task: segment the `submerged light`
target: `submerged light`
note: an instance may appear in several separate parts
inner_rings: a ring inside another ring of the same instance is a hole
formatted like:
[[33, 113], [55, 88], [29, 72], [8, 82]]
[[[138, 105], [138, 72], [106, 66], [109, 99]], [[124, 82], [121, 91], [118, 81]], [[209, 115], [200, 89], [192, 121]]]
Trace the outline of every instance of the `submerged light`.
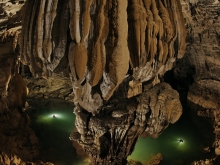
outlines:
[[60, 119], [64, 117], [64, 115], [60, 113], [55, 113], [54, 111], [54, 113], [47, 115], [48, 120], [49, 118], [52, 119], [50, 118], [55, 118]]
[[185, 141], [183, 139], [179, 139], [178, 141], [179, 143], [183, 143]]

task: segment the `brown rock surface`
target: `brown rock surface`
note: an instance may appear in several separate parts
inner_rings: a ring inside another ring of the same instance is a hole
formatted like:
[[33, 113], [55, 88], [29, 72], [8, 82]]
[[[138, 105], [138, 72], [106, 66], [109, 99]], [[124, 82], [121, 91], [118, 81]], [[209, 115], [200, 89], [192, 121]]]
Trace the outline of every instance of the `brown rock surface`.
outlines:
[[[76, 127], [78, 131], [71, 134], [70, 136], [70, 140], [74, 140], [83, 146], [84, 150], [91, 158], [92, 164], [125, 164], [127, 156], [131, 154], [134, 148], [135, 143], [140, 135], [156, 137], [164, 131], [170, 123], [176, 122], [182, 113], [182, 107], [180, 102], [178, 93], [171, 88], [167, 83], [160, 83], [150, 90], [144, 92], [137, 98], [132, 98], [126, 101], [122, 102], [116, 99], [108, 103], [104, 109], [105, 113], [101, 112], [93, 116], [83, 109], [79, 107], [75, 108], [76, 120]], [[148, 103], [147, 100], [153, 100]], [[171, 93], [175, 93], [172, 96]], [[150, 107], [147, 110], [146, 107]]]
[[[191, 103], [188, 105], [195, 105], [198, 115], [205, 116], [213, 118], [213, 127], [215, 128], [216, 140], [210, 148], [215, 147], [215, 153], [219, 156], [219, 147], [218, 142], [219, 138], [218, 123], [219, 119], [218, 115], [220, 106], [219, 97], [220, 92], [219, 91], [220, 80], [219, 69], [219, 55], [220, 51], [219, 47], [220, 41], [219, 35], [220, 19], [220, 2], [217, 0], [205, 0], [207, 1], [199, 0], [181, 0], [182, 10], [183, 8], [183, 14], [186, 22], [187, 34], [186, 43], [187, 41], [186, 54], [183, 59], [178, 61], [174, 70], [174, 74], [176, 79], [184, 84], [189, 87], [187, 95], [188, 102]], [[213, 160], [213, 159], [195, 162], [193, 163], [197, 164], [219, 164], [218, 157]], [[193, 81], [190, 80], [192, 76]]]
[[[9, 103], [21, 110], [24, 105], [26, 95], [24, 88], [10, 87], [10, 82], [14, 80], [22, 84], [24, 83], [17, 74], [13, 71], [13, 67], [19, 60], [17, 44], [20, 36], [21, 39], [19, 43], [22, 62], [30, 66], [31, 73], [39, 79], [32, 78], [27, 80], [31, 96], [38, 97], [64, 97], [72, 100], [71, 87], [73, 88], [74, 101], [77, 106], [75, 111], [77, 118], [78, 133], [71, 137], [79, 142], [91, 156], [96, 157], [93, 163], [101, 162], [107, 164], [112, 156], [111, 164], [117, 163], [114, 155], [110, 156], [105, 152], [109, 149], [120, 152], [118, 162], [125, 162], [124, 158], [131, 153], [138, 136], [144, 130], [146, 135], [157, 137], [168, 125], [166, 124], [176, 122], [181, 114], [181, 108], [177, 93], [165, 85], [156, 86], [162, 79], [165, 72], [171, 69], [175, 62], [174, 76], [181, 84], [178, 88], [183, 84], [187, 97], [189, 106], [197, 105], [198, 115], [211, 117], [215, 128], [216, 140], [210, 148], [214, 147], [216, 156], [208, 160], [193, 162], [197, 164], [218, 164], [220, 151], [219, 134], [219, 98], [220, 94], [219, 55], [220, 33], [219, 29], [220, 23], [220, 2], [216, 0], [182, 0], [178, 1], [168, 0], [130, 0], [126, 1], [114, 0], [109, 1], [93, 0], [82, 1], [76, 0], [59, 0], [53, 1], [49, 0], [44, 5], [41, 1], [33, 0], [27, 0], [26, 5], [27, 11], [22, 10], [13, 16], [4, 12], [9, 9], [4, 4], [0, 9], [0, 17], [4, 19], [0, 24], [1, 33], [0, 54], [1, 64], [0, 75], [0, 83], [2, 99], [13, 100]], [[110, 135], [115, 137], [116, 148], [112, 148], [109, 138]], [[9, 109], [5, 102], [1, 101], [1, 112]], [[22, 30], [20, 21], [21, 13], [26, 13], [23, 17]], [[144, 107], [149, 107], [153, 112], [146, 117], [148, 110]], [[16, 18], [19, 22], [5, 26], [9, 22], [13, 22]], [[138, 97], [140, 98], [126, 106], [129, 100], [134, 100]], [[187, 36], [185, 44], [185, 24], [187, 29]], [[120, 137], [125, 137], [130, 143], [123, 141]], [[18, 92], [8, 95], [12, 89]], [[180, 4], [182, 5], [184, 20], [182, 16]], [[187, 43], [185, 56], [183, 58], [185, 47]], [[157, 91], [161, 91], [159, 95], [153, 93]], [[44, 80], [39, 77], [49, 78]], [[165, 116], [165, 120], [161, 119]]]
[[[34, 76], [45, 77], [49, 77], [61, 63], [70, 68], [65, 76], [70, 77], [73, 85], [73, 92], [75, 96], [74, 102], [91, 112], [98, 113], [102, 106], [102, 102], [107, 101], [111, 98], [121, 83], [125, 80], [126, 76], [133, 77], [137, 82], [141, 83], [155, 79], [153, 85], [160, 82], [158, 78], [162, 76], [166, 71], [172, 68], [173, 64], [177, 58], [181, 58], [184, 54], [185, 46], [185, 31], [181, 8], [179, 1], [142, 1], [119, 1], [115, 0], [111, 1], [89, 1], [84, 4], [77, 0], [49, 1], [48, 3], [28, 0], [25, 4], [26, 9], [20, 38], [21, 56], [22, 62], [29, 65], [31, 71]], [[94, 98], [99, 98], [99, 103], [93, 102]], [[141, 9], [142, 13], [138, 13], [139, 9]], [[144, 23], [140, 20], [146, 19]], [[137, 44], [132, 45], [133, 41]], [[59, 36], [56, 34], [59, 30]], [[59, 27], [62, 23], [62, 28]], [[57, 71], [62, 72], [62, 69]]]

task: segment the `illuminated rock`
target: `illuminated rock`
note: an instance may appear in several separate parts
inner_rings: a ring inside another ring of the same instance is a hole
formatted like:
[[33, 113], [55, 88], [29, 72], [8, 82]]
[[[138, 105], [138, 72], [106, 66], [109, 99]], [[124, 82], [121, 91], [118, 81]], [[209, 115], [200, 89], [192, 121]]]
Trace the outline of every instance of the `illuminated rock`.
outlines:
[[147, 164], [150, 165], [159, 165], [160, 163], [161, 161], [162, 163], [163, 158], [161, 153], [158, 153], [158, 154], [154, 156], [149, 160]]
[[[78, 133], [73, 133], [70, 137], [71, 140], [77, 141], [82, 145], [86, 152], [91, 158], [93, 164], [113, 164], [125, 164], [127, 156], [131, 154], [134, 148], [135, 143], [140, 135], [156, 137], [164, 131], [168, 127], [169, 123], [173, 123], [178, 120], [182, 113], [182, 107], [180, 102], [178, 93], [171, 88], [167, 83], [160, 83], [150, 90], [143, 92], [139, 97], [128, 99], [125, 103], [118, 100], [110, 101], [105, 110], [109, 112], [105, 114], [100, 113], [94, 116], [89, 115], [87, 111], [75, 109], [76, 119], [76, 126]], [[112, 103], [115, 106], [111, 106]]]
[[[138, 84], [156, 79], [152, 84], [154, 85], [160, 82], [156, 77], [161, 77], [166, 71], [171, 69], [177, 58], [181, 58], [184, 53], [186, 35], [179, 1], [161, 0], [157, 2], [153, 1], [133, 1], [131, 0], [123, 2], [115, 0], [111, 1], [86, 1], [85, 5], [76, 0], [67, 0], [61, 1], [57, 0], [53, 2], [49, 1], [48, 3], [36, 1], [26, 1], [25, 20], [22, 25], [21, 42], [21, 58], [24, 63], [29, 64], [31, 71], [35, 76], [46, 77], [50, 76], [63, 60], [68, 57], [68, 61], [64, 61], [70, 69], [69, 73], [73, 86], [73, 92], [75, 96], [75, 104], [78, 104], [87, 110], [97, 114], [103, 105], [99, 103], [94, 107], [92, 101], [95, 93], [102, 101], [108, 101], [118, 89], [120, 84], [128, 77], [133, 77], [136, 84]], [[128, 98], [141, 93], [141, 89], [137, 89], [134, 94], [129, 91]], [[88, 105], [94, 108], [89, 109]], [[27, 13], [32, 9], [30, 14]], [[85, 97], [85, 92], [88, 97]], [[60, 26], [62, 23], [62, 30]], [[59, 37], [57, 34], [59, 30]]]

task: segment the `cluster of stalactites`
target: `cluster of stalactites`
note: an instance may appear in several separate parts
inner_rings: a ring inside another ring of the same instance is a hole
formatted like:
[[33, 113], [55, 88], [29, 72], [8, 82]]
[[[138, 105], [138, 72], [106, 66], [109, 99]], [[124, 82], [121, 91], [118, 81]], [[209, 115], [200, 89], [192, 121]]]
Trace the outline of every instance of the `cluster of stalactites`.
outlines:
[[58, 65], [64, 56], [66, 52], [67, 38], [67, 34], [69, 18], [69, 9], [67, 0], [62, 1], [60, 0], [41, 0], [43, 1], [35, 0], [29, 0], [25, 2], [26, 8], [25, 12], [23, 13], [22, 28], [20, 40], [20, 47], [21, 61], [25, 64], [29, 65], [31, 71], [36, 77], [40, 76], [46, 77], [50, 76], [54, 70]]
[[[105, 0], [45, 0], [41, 1], [35, 0], [28, 0], [26, 3], [26, 10], [23, 20], [21, 38], [21, 58], [24, 63], [29, 64], [32, 72], [36, 76], [43, 76], [47, 77], [51, 75], [62, 60], [66, 61], [66, 65], [69, 66], [70, 77], [73, 83], [73, 89], [75, 96], [75, 103], [78, 104], [88, 111], [93, 112], [100, 108], [104, 100], [108, 100], [124, 79], [128, 73], [136, 79], [135, 81], [143, 82], [164, 74], [167, 70], [171, 69], [175, 59], [183, 56], [185, 45], [185, 33], [184, 24], [181, 11], [179, 1], [167, 0], [127, 0], [129, 1], [113, 0], [109, 1]], [[130, 71], [128, 71], [130, 63]]]
[[[181, 7], [179, 1], [167, 0], [131, 0], [128, 7], [129, 21], [129, 39], [134, 41], [129, 45], [131, 56], [131, 64], [134, 68], [137, 67], [143, 67], [148, 61], [151, 65], [155, 61], [157, 61], [159, 66], [165, 64], [168, 59], [172, 57], [180, 58], [184, 55], [185, 45], [185, 29], [183, 20], [182, 16]], [[174, 49], [174, 44], [179, 45]]]
[[[126, 14], [127, 1], [123, 2], [119, 2], [115, 0], [109, 2], [105, 0], [103, 1], [88, 0], [84, 2], [77, 0], [54, 0], [40, 1], [36, 0], [32, 1], [30, 0], [26, 2], [26, 10], [23, 19], [22, 30], [20, 43], [21, 47], [20, 53], [22, 62], [29, 65], [32, 73], [36, 76], [50, 76], [59, 64], [62, 58], [68, 58], [70, 70], [74, 88], [76, 90], [75, 94], [80, 93], [77, 89], [82, 87], [81, 83], [85, 79], [91, 87], [95, 86], [99, 83], [104, 99], [108, 99], [112, 95], [115, 88], [121, 83], [127, 72], [129, 64], [129, 55], [127, 45], [127, 12]], [[109, 53], [106, 53], [106, 43], [108, 43], [108, 47], [112, 49]], [[113, 15], [110, 19], [108, 13], [112, 11]], [[113, 24], [116, 25], [110, 31], [109, 29]], [[90, 19], [95, 16], [94, 20]], [[106, 41], [108, 37], [110, 41]], [[119, 34], [119, 30], [122, 30]]]
[[[97, 109], [102, 103], [100, 94], [104, 100], [108, 100], [112, 95], [115, 90], [125, 77], [129, 66], [129, 53], [127, 45], [127, 36], [128, 32], [127, 17], [127, 1], [121, 1], [115, 0], [111, 1], [103, 0], [89, 0], [83, 3], [78, 0], [70, 0], [70, 32], [72, 40], [69, 49], [69, 62], [72, 75], [72, 78], [75, 89], [76, 101], [86, 109], [91, 109], [90, 107], [94, 107], [93, 109]], [[101, 93], [96, 93], [92, 96], [92, 87], [97, 85], [99, 86]], [[86, 104], [94, 101], [94, 100], [99, 100], [97, 104]], [[81, 84], [84, 80], [84, 85]]]
[[128, 20], [129, 28], [129, 40], [130, 60], [130, 64], [134, 70], [134, 75], [135, 79], [138, 79], [143, 82], [149, 80], [157, 75], [163, 75], [167, 70], [171, 69], [176, 58], [180, 58], [184, 55], [186, 31], [185, 30], [181, 7], [179, 1], [167, 0], [129, 0], [128, 11], [129, 16]]

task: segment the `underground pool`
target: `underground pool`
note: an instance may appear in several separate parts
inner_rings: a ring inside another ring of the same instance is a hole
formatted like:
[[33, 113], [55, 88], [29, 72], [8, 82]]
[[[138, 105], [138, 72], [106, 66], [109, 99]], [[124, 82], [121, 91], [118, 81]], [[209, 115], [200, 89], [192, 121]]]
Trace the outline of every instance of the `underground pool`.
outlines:
[[[207, 157], [211, 154], [203, 149], [210, 145], [212, 130], [211, 124], [207, 123], [208, 119], [200, 117], [186, 110], [178, 122], [174, 124], [170, 124], [168, 128], [156, 139], [148, 137], [146, 138], [140, 137], [135, 147], [134, 151], [128, 158], [139, 162], [144, 165], [147, 165], [149, 160], [160, 152], [164, 158], [160, 165], [186, 165], [190, 164], [195, 160], [199, 160]], [[80, 149], [69, 140], [69, 136], [74, 130], [75, 115], [73, 113], [74, 105], [65, 101], [56, 99], [29, 99], [28, 102], [31, 108], [27, 111], [31, 119], [33, 128], [39, 140], [41, 147], [39, 159], [45, 162], [51, 162], [57, 165], [89, 165], [89, 161], [82, 149], [80, 154]]]
[[56, 165], [85, 165], [89, 164], [86, 156], [81, 157], [77, 155], [76, 146], [74, 146], [73, 142], [69, 140], [69, 136], [74, 130], [75, 114], [74, 116], [73, 111], [74, 105], [65, 101], [57, 99], [29, 99], [28, 102], [31, 108], [27, 111], [30, 117], [32, 122], [32, 127], [34, 131], [39, 140], [41, 148], [40, 152], [39, 159], [45, 162], [50, 162]]
[[[204, 117], [200, 117], [196, 115], [196, 112], [194, 112], [188, 108], [184, 110], [184, 112], [179, 120], [174, 124], [170, 124], [166, 130], [157, 138], [153, 138], [149, 137], [146, 138], [140, 137], [135, 147], [134, 152], [127, 158], [141, 162], [143, 164], [147, 164], [151, 158], [159, 153], [163, 154], [162, 155], [163, 159], [160, 165], [190, 165], [193, 161], [198, 160], [204, 159], [209, 157], [212, 155], [211, 148], [208, 148], [213, 140], [213, 130], [211, 122], [211, 119]], [[208, 150], [204, 150], [205, 147]]]

